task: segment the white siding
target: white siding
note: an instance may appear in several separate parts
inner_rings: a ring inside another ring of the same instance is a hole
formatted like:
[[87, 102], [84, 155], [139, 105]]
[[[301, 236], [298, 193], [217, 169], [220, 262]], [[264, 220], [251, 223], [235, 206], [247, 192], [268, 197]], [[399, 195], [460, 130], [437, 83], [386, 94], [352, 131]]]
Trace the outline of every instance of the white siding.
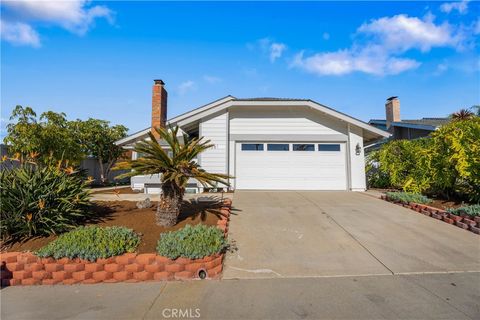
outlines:
[[[363, 138], [362, 129], [355, 127], [351, 126], [349, 134], [350, 150], [350, 164], [351, 186], [351, 191], [364, 191], [366, 188], [365, 163], [365, 158], [363, 144]], [[359, 155], [356, 154], [356, 148], [357, 144], [360, 146], [361, 150]]]
[[241, 109], [232, 108], [230, 111], [230, 134], [303, 134], [346, 134], [346, 125], [343, 123], [317, 111], [313, 111], [307, 107], [298, 106], [294, 107], [286, 107], [241, 107]]
[[200, 164], [202, 168], [209, 172], [216, 173], [227, 173], [227, 158], [228, 126], [228, 112], [223, 112], [202, 120], [200, 124], [200, 136], [210, 140], [214, 147], [204, 152], [200, 155]]

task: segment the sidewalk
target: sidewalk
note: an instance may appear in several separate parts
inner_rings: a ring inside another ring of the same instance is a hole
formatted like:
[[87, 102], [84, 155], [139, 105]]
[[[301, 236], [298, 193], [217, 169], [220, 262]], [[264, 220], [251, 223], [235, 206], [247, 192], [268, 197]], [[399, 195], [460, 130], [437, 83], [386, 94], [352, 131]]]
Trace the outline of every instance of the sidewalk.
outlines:
[[344, 277], [259, 279], [253, 280], [210, 280], [183, 282], [163, 282], [104, 284], [94, 285], [10, 287], [1, 290], [1, 316], [2, 320], [25, 319], [155, 319], [169, 318], [184, 319], [477, 319], [480, 319], [480, 273], [465, 273]]

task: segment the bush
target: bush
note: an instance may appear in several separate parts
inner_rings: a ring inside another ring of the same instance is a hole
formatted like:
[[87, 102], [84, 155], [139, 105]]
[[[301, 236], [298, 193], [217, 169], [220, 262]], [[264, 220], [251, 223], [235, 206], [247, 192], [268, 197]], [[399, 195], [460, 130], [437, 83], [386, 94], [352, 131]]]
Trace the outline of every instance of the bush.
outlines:
[[476, 117], [466, 120], [459, 120], [453, 121], [437, 130], [431, 134], [432, 138], [433, 146], [429, 152], [430, 160], [426, 167], [430, 173], [436, 189], [441, 191], [447, 194], [456, 193], [476, 203], [480, 202], [480, 117]]
[[411, 202], [421, 204], [426, 204], [431, 202], [432, 200], [420, 194], [407, 192], [387, 192], [386, 194], [389, 200], [398, 201], [407, 204]]
[[435, 194], [445, 198], [456, 197], [467, 199], [475, 203], [480, 202], [480, 117], [474, 117], [470, 119], [452, 121], [431, 133], [430, 137], [413, 140], [394, 140], [383, 145], [377, 154], [371, 155], [367, 162], [366, 170], [368, 179], [368, 185], [395, 188], [414, 193]]
[[379, 150], [376, 150], [369, 153], [366, 157], [366, 170], [367, 184], [369, 188], [387, 188], [391, 186], [390, 177], [387, 173], [383, 172], [380, 168], [379, 154]]
[[179, 257], [183, 257], [193, 259], [197, 259], [217, 253], [218, 253], [225, 249], [227, 244], [222, 231], [216, 227], [199, 224], [194, 226], [187, 225], [182, 229], [162, 234], [157, 245], [157, 251], [160, 255], [165, 256], [171, 259], [175, 259]]
[[451, 208], [447, 209], [447, 212], [457, 215], [461, 215], [463, 214], [467, 215], [471, 217], [478, 216], [480, 216], [480, 204], [476, 204], [476, 205], [463, 206], [459, 208]]
[[90, 226], [86, 227], [80, 227], [72, 231], [62, 234], [58, 238], [39, 250], [36, 254], [41, 257], [51, 257], [58, 259], [66, 257], [70, 259], [79, 258], [94, 261], [99, 258], [106, 258], [119, 255], [128, 252], [134, 252], [140, 243], [140, 237], [130, 229], [123, 227], [105, 227]]
[[27, 163], [11, 169], [0, 171], [0, 209], [1, 223], [0, 230], [3, 238], [20, 238], [28, 236], [41, 236], [60, 233], [74, 228], [83, 220], [92, 214], [89, 210], [89, 193], [86, 189], [87, 184], [79, 174], [74, 172], [72, 168], [62, 169], [58, 166], [37, 167], [36, 165]]
[[427, 170], [424, 170], [426, 158], [431, 141], [428, 139], [418, 139], [416, 140], [398, 140], [392, 141], [386, 144], [380, 149], [378, 157], [380, 165], [379, 169], [382, 174], [388, 175], [391, 187], [398, 189], [402, 189], [407, 192], [421, 193], [429, 189], [431, 182], [430, 175]]

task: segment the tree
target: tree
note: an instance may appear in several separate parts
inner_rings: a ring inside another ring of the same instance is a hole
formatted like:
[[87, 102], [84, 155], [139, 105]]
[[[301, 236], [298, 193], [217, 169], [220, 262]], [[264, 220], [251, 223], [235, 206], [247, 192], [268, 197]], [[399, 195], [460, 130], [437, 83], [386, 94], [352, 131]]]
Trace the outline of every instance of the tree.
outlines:
[[170, 130], [161, 128], [155, 128], [161, 139], [167, 143], [169, 149], [164, 149], [152, 133], [149, 133], [150, 140], [145, 140], [136, 144], [134, 150], [144, 156], [136, 160], [128, 160], [120, 163], [113, 169], [130, 169], [131, 172], [121, 175], [118, 178], [142, 174], [144, 175], [161, 174], [161, 193], [156, 215], [156, 224], [164, 226], [172, 226], [176, 224], [186, 187], [189, 179], [194, 178], [205, 187], [210, 186], [214, 187], [215, 183], [220, 183], [228, 186], [228, 175], [215, 173], [209, 173], [200, 167], [196, 161], [198, 155], [209, 148], [213, 147], [209, 140], [203, 141], [203, 137], [197, 138], [191, 138], [184, 134], [182, 142], [177, 135], [180, 128], [176, 127]]
[[81, 146], [84, 153], [97, 159], [100, 170], [101, 183], [104, 184], [108, 181], [108, 177], [111, 170], [116, 161], [125, 151], [114, 142], [126, 136], [128, 130], [125, 126], [121, 125], [110, 126], [108, 121], [90, 118], [85, 121], [78, 120], [72, 123], [78, 141]]
[[13, 111], [10, 118], [12, 122], [7, 126], [8, 132], [5, 141], [9, 146], [9, 151], [14, 154], [18, 152], [24, 159], [34, 153], [38, 156], [37, 160], [44, 163], [48, 161], [63, 161], [77, 166], [87, 156], [95, 157], [98, 161], [100, 169], [101, 182], [104, 183], [108, 180], [108, 176], [115, 161], [124, 153], [123, 149], [115, 145], [115, 141], [126, 136], [128, 129], [121, 125], [110, 126], [108, 121], [91, 118], [85, 121], [79, 120], [71, 121], [67, 120], [66, 114], [49, 111], [42, 113], [39, 118], [32, 108], [18, 105]]
[[467, 109], [462, 109], [458, 111], [453, 113], [452, 113], [450, 117], [454, 120], [465, 120], [473, 118], [475, 115], [473, 112]]
[[67, 160], [74, 164], [78, 164], [84, 156], [81, 147], [75, 140], [70, 127], [70, 123], [66, 118], [65, 113], [56, 113], [52, 111], [48, 111], [41, 114], [38, 120], [37, 115], [30, 107], [23, 107], [18, 104], [13, 111], [10, 120], [16, 122], [10, 123], [7, 127], [7, 135], [4, 141], [9, 145], [10, 153], [18, 153], [24, 157], [32, 153], [37, 153], [40, 161], [50, 161], [52, 158], [56, 160]]

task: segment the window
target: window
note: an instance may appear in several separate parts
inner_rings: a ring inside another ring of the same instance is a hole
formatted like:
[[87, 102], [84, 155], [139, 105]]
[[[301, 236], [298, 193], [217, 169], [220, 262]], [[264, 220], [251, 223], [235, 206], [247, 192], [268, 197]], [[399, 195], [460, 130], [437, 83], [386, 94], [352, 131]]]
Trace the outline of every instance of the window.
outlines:
[[340, 144], [319, 144], [318, 147], [318, 151], [340, 151]]
[[314, 144], [293, 144], [293, 151], [315, 151], [315, 148]]
[[241, 146], [241, 150], [244, 151], [263, 151], [264, 149], [264, 145], [262, 144], [242, 144]]
[[267, 144], [267, 150], [270, 151], [289, 151], [289, 144]]

